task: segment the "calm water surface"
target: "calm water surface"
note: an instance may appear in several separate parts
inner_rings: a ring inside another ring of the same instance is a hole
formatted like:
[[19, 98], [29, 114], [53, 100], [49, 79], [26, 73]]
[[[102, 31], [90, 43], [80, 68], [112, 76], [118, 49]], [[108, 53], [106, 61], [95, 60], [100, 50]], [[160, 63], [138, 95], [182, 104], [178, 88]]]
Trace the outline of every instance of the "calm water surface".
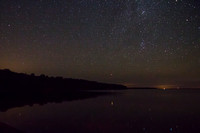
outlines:
[[50, 103], [43, 105], [36, 104], [32, 106], [28, 106], [13, 108], [5, 112], [0, 112], [0, 122], [5, 123], [22, 131], [29, 133], [100, 133], [166, 133], [196, 133], [200, 132], [200, 90], [132, 90], [118, 91], [118, 93], [111, 95], [105, 95], [94, 98], [72, 101], [68, 101], [60, 103]]

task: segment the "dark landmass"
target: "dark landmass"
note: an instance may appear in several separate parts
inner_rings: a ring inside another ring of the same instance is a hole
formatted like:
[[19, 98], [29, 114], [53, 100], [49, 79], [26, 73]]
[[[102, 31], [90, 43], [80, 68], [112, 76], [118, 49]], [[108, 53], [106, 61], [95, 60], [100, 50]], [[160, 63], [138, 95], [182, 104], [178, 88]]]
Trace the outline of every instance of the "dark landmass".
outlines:
[[49, 77], [44, 75], [38, 76], [33, 75], [35, 74], [28, 75], [23, 73], [19, 73], [11, 72], [11, 71], [7, 69], [5, 70], [0, 70], [0, 111], [6, 111], [9, 109], [16, 107], [21, 107], [27, 105], [39, 104], [42, 105], [51, 102], [59, 102], [76, 100], [96, 97], [101, 95], [110, 94], [112, 93], [110, 92], [106, 92], [90, 91], [93, 90], [112, 90], [127, 89], [125, 86], [113, 84], [100, 83], [93, 81], [81, 80], [77, 79], [73, 79], [58, 77]]
[[69, 91], [86, 90], [112, 90], [127, 89], [125, 86], [121, 85], [102, 83], [97, 82], [93, 81], [89, 81], [80, 79], [74, 79], [59, 77], [49, 77], [44, 75], [36, 76], [34, 74], [28, 75], [23, 73], [19, 73], [11, 72], [10, 70], [6, 69], [4, 70], [0, 70], [0, 88], [1, 86], [0, 92], [21, 92], [26, 93], [43, 92], [48, 93], [53, 92], [53, 93]]

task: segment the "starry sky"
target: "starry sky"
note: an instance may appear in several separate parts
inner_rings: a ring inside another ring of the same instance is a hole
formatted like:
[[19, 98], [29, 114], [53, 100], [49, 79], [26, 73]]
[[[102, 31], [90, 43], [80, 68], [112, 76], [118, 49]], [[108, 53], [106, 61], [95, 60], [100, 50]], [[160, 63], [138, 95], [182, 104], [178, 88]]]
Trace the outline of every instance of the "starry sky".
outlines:
[[193, 87], [200, 87], [200, 0], [0, 0], [0, 69], [8, 68], [15, 72], [32, 73], [39, 75], [42, 73], [47, 75], [92, 80], [111, 83], [118, 83], [130, 86], [150, 87], [154, 86]]

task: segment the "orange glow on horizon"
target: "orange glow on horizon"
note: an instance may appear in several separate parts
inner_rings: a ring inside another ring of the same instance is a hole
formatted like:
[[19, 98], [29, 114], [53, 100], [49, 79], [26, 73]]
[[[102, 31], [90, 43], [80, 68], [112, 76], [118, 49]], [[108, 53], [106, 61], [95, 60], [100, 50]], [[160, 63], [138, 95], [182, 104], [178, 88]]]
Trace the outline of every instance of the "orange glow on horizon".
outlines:
[[172, 89], [177, 88], [178, 90], [179, 87], [175, 85], [159, 85], [154, 87], [156, 87], [156, 88], [165, 90], [166, 89]]

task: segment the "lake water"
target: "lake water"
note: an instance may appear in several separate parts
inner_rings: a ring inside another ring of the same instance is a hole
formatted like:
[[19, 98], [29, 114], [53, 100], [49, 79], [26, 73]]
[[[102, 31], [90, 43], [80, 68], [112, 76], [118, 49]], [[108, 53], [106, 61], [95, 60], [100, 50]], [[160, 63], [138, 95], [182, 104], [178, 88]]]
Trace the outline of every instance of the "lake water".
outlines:
[[64, 101], [60, 103], [48, 103], [43, 105], [35, 104], [32, 106], [17, 107], [9, 109], [5, 112], [0, 112], [0, 122], [5, 123], [22, 131], [29, 133], [196, 133], [200, 132], [200, 90], [149, 90], [145, 89], [139, 90], [129, 90], [117, 91], [117, 93], [109, 95], [103, 95], [93, 98], [70, 101]]

